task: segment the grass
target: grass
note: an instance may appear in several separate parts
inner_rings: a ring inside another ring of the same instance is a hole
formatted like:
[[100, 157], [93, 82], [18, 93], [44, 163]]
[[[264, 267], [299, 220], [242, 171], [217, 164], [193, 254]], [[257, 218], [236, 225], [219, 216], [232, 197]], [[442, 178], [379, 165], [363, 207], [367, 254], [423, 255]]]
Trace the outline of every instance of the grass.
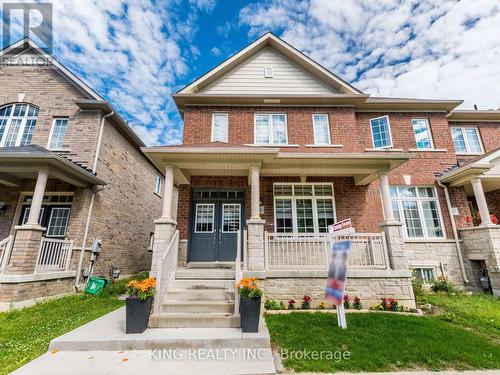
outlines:
[[437, 317], [421, 317], [371, 313], [363, 314], [347, 314], [348, 329], [344, 330], [338, 328], [336, 315], [318, 313], [309, 314], [293, 313], [288, 315], [267, 315], [266, 320], [271, 336], [273, 346], [290, 351], [350, 351], [350, 359], [338, 361], [327, 359], [310, 359], [290, 358], [284, 360], [284, 365], [296, 371], [324, 372], [347, 371], [359, 372], [370, 371], [390, 371], [407, 369], [418, 370], [426, 369], [435, 371], [453, 369], [461, 370], [474, 369], [500, 369], [500, 347], [487, 338], [480, 336], [449, 323]]
[[[124, 301], [118, 300], [117, 296], [126, 292], [126, 283], [132, 278], [126, 278], [114, 283], [103, 291], [99, 296], [92, 296], [83, 294], [71, 295], [23, 309], [0, 313], [0, 375], [7, 374], [46, 352], [51, 340], [124, 305]], [[133, 278], [141, 279], [148, 276], [142, 274]]]
[[435, 294], [427, 294], [427, 301], [433, 305], [439, 307], [442, 312], [440, 315], [441, 318], [453, 324], [466, 328], [484, 336], [493, 339], [496, 343], [500, 343], [500, 299], [490, 295], [457, 295]]

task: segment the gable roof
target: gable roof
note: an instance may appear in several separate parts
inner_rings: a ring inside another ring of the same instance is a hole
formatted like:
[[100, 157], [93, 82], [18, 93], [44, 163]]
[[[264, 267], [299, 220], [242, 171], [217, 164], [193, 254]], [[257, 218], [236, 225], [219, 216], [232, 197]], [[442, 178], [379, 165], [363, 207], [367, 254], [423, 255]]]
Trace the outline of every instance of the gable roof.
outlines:
[[[105, 99], [82, 80], [56, 59], [45, 51], [32, 40], [26, 37], [0, 50], [0, 58], [10, 54], [12, 55], [13, 63], [17, 65], [17, 62], [23, 62], [26, 57], [31, 53], [39, 55], [50, 64], [47, 65], [55, 70], [86, 97], [86, 99], [76, 99], [74, 103], [82, 109], [93, 110], [100, 110], [106, 114], [113, 113], [109, 119], [110, 123], [114, 124], [122, 135], [123, 135], [138, 149], [145, 146], [142, 140], [135, 133], [123, 118], [112, 107]], [[8, 59], [4, 59], [2, 65], [9, 65]]]
[[197, 93], [220, 78], [240, 64], [245, 61], [258, 52], [267, 47], [273, 48], [292, 61], [323, 82], [344, 94], [363, 94], [363, 93], [339, 77], [292, 46], [270, 32], [268, 32], [202, 76], [193, 82], [177, 92], [177, 94], [192, 94]]

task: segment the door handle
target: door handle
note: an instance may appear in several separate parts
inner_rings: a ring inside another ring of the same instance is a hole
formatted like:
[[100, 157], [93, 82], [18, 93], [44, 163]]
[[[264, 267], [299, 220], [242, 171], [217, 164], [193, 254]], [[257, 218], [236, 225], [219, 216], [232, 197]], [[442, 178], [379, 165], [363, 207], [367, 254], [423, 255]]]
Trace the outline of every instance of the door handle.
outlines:
[[221, 244], [222, 235], [222, 231], [220, 228], [219, 230], [219, 244]]

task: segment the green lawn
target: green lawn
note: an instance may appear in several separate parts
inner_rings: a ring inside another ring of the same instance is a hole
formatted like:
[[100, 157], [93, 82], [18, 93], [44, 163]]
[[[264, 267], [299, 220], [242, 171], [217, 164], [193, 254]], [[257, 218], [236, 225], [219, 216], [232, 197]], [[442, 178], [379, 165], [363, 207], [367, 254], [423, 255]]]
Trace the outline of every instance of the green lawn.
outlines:
[[319, 313], [313, 314], [293, 313], [288, 315], [267, 315], [266, 320], [274, 346], [291, 351], [350, 351], [350, 359], [338, 362], [334, 360], [294, 359], [284, 360], [284, 365], [297, 371], [325, 372], [346, 371], [388, 371], [402, 369], [424, 369], [435, 370], [456, 369], [460, 370], [473, 369], [500, 369], [500, 347], [487, 338], [453, 325], [436, 316], [426, 317], [395, 315], [371, 313], [347, 315], [348, 330], [338, 329], [336, 315]]
[[54, 338], [59, 336], [124, 305], [124, 302], [112, 297], [94, 297], [80, 294], [69, 296], [43, 303], [27, 308], [4, 313], [0, 313], [0, 374], [7, 374], [12, 371], [46, 352], [50, 341]]
[[442, 309], [440, 317], [458, 326], [464, 327], [487, 337], [491, 338], [498, 343], [500, 343], [500, 299], [496, 298], [491, 295], [453, 295], [453, 296], [442, 294], [426, 294], [428, 302]]

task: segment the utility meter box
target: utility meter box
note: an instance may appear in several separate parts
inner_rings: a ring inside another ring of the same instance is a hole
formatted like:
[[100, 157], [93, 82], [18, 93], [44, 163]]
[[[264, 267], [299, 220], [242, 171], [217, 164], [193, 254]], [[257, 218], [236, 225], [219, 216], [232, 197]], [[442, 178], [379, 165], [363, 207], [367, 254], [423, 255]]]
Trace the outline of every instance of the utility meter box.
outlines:
[[92, 248], [92, 253], [97, 254], [101, 252], [102, 241], [96, 238], [93, 239]]

